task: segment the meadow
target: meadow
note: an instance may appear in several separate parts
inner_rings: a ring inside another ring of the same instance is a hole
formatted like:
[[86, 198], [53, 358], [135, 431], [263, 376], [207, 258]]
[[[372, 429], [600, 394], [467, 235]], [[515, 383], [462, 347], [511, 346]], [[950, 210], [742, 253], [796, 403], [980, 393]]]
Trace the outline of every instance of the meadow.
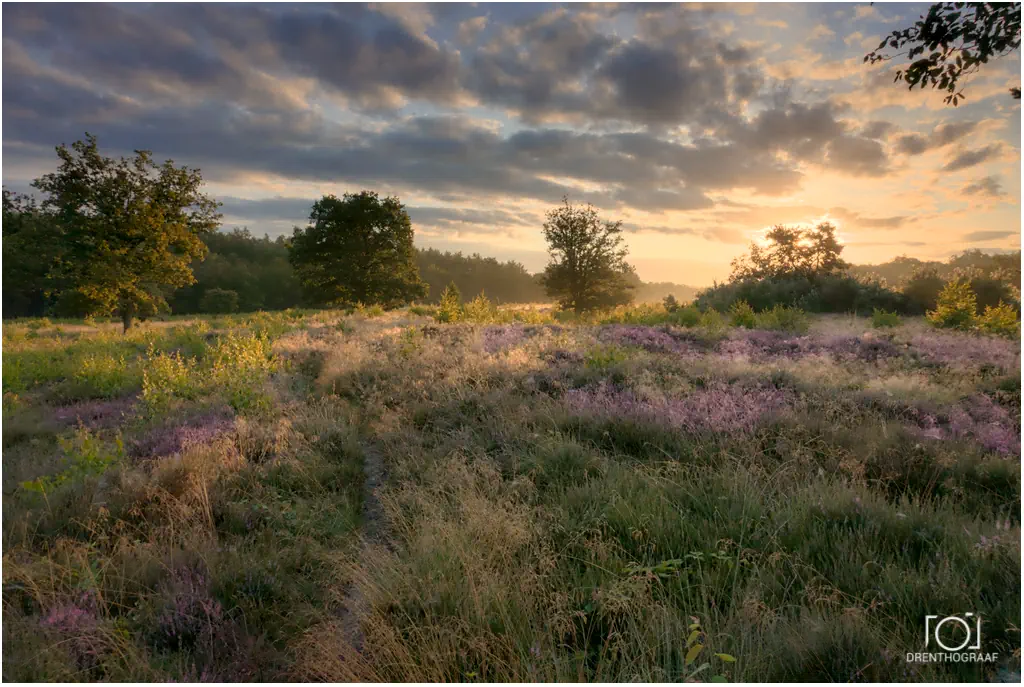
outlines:
[[[936, 330], [919, 318], [807, 316], [792, 310], [725, 315], [647, 306], [576, 318], [542, 308], [498, 309], [478, 299], [456, 318], [432, 308], [303, 311], [183, 318], [141, 324], [123, 335], [114, 323], [18, 319], [3, 326], [3, 680], [118, 681], [360, 680], [401, 681], [899, 681], [999, 679], [1020, 670], [1020, 340]], [[982, 617], [982, 650], [1000, 654], [996, 663], [908, 664], [905, 653], [924, 651], [924, 615], [967, 612]]]

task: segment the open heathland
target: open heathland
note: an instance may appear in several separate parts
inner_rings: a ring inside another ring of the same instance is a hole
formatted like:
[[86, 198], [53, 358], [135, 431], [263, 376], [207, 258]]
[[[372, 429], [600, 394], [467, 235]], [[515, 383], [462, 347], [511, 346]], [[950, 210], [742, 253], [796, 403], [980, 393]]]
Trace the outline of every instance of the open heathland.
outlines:
[[[21, 320], [3, 327], [3, 676], [4, 680], [223, 681], [251, 680], [408, 681], [940, 680], [997, 679], [1020, 669], [1020, 340], [932, 329], [920, 318], [811, 317], [784, 310], [719, 315], [681, 308], [671, 317], [641, 308], [585, 317], [468, 307], [454, 322], [440, 323], [431, 307], [392, 311], [291, 311], [144, 322], [123, 334], [115, 323]], [[906, 653], [924, 651], [925, 614], [980, 616], [982, 651], [999, 655], [992, 663], [907, 663]]]

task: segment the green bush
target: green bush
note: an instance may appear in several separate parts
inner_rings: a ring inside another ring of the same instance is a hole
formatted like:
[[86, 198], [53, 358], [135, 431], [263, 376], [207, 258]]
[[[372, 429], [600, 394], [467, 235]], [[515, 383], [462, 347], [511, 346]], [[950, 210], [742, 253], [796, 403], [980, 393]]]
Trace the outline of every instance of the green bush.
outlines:
[[700, 323], [702, 315], [701, 311], [694, 305], [691, 304], [684, 307], [680, 308], [673, 312], [669, 321], [673, 324], [685, 327], [695, 327]]
[[199, 378], [194, 376], [195, 360], [183, 358], [178, 352], [171, 353], [161, 352], [156, 354], [152, 344], [143, 363], [142, 401], [151, 415], [163, 413], [170, 409], [176, 399], [195, 399], [199, 393]]
[[731, 323], [734, 326], [749, 328], [754, 328], [756, 325], [756, 317], [753, 309], [744, 299], [736, 302], [730, 307], [729, 311]]
[[112, 398], [120, 395], [135, 387], [138, 382], [137, 372], [126, 361], [123, 355], [118, 357], [108, 354], [91, 353], [83, 356], [72, 378], [81, 391], [76, 395], [94, 398]]
[[700, 292], [695, 303], [701, 310], [712, 307], [720, 311], [728, 311], [737, 301], [745, 301], [757, 312], [768, 310], [777, 305], [797, 307], [807, 312], [853, 312], [866, 315], [876, 308], [907, 314], [920, 313], [905, 295], [889, 289], [876, 281], [863, 281], [847, 275], [837, 274], [812, 277], [803, 275], [757, 279], [744, 279], [716, 285]]
[[666, 311], [673, 313], [681, 307], [674, 295], [670, 294], [663, 299], [663, 304]]
[[495, 322], [498, 318], [498, 312], [496, 306], [492, 304], [482, 291], [477, 297], [462, 306], [462, 319], [466, 321], [481, 324]]
[[1017, 317], [1017, 312], [1011, 305], [1000, 302], [995, 306], [986, 306], [984, 313], [977, 319], [977, 327], [981, 332], [1012, 338], [1020, 337], [1020, 323]]
[[889, 328], [901, 326], [902, 322], [900, 317], [897, 313], [891, 312], [876, 308], [873, 312], [872, 319], [872, 326], [876, 328]]
[[777, 305], [769, 310], [755, 314], [756, 328], [799, 333], [804, 333], [809, 330], [810, 322], [805, 312], [799, 308]]
[[211, 288], [206, 290], [199, 302], [199, 307], [202, 312], [209, 313], [233, 313], [238, 311], [239, 307], [239, 296], [237, 291], [218, 288]]
[[927, 313], [927, 319], [934, 327], [967, 330], [974, 326], [976, 317], [976, 298], [967, 281], [960, 279], [948, 282], [938, 297], [936, 309]]
[[62, 450], [64, 469], [54, 475], [44, 476], [31, 481], [23, 482], [21, 486], [27, 490], [45, 494], [68, 482], [102, 474], [111, 466], [123, 458], [124, 454], [123, 442], [119, 436], [115, 438], [113, 445], [106, 443], [88, 429], [80, 426], [70, 438], [59, 438], [58, 442]]
[[728, 326], [728, 322], [726, 317], [713, 308], [710, 308], [701, 315], [698, 325], [710, 335], [720, 335], [724, 333]]
[[440, 301], [435, 316], [438, 321], [444, 323], [461, 321], [463, 315], [461, 299], [461, 293], [453, 281], [444, 290], [441, 295]]

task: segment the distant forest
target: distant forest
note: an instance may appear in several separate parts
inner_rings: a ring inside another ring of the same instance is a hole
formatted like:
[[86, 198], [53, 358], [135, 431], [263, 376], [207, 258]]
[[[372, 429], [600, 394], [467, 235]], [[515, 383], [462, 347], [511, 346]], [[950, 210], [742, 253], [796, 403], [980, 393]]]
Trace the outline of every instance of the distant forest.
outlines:
[[[289, 262], [285, 238], [254, 237], [246, 228], [211, 234], [205, 238], [209, 251], [206, 259], [193, 264], [196, 283], [166, 295], [172, 312], [182, 314], [223, 311], [278, 310], [305, 305], [301, 287]], [[467, 255], [427, 248], [416, 250], [416, 261], [421, 277], [429, 286], [428, 302], [437, 303], [444, 287], [453, 281], [465, 297], [472, 297], [483, 291], [493, 302], [510, 304], [548, 301], [537, 275], [529, 272], [524, 265], [512, 260], [504, 262], [477, 254]], [[945, 280], [960, 275], [993, 278], [1016, 287], [1020, 285], [1021, 251], [991, 255], [972, 248], [944, 262], [928, 261], [902, 256], [878, 265], [854, 265], [847, 271], [854, 277], [880, 281], [891, 288], [901, 289], [913, 278], [934, 273], [937, 290]], [[41, 285], [27, 263], [16, 270], [4, 270], [3, 313], [5, 318], [44, 315], [46, 311]], [[694, 299], [700, 289], [669, 282], [644, 282], [634, 275], [634, 302], [659, 302], [669, 294], [684, 303]]]
[[[238, 311], [276, 310], [303, 305], [302, 289], [288, 261], [285, 238], [254, 237], [247, 229], [235, 229], [228, 232], [219, 232], [206, 238], [209, 253], [206, 259], [193, 265], [196, 283], [173, 293], [168, 299], [174, 313], [197, 313], [209, 310], [203, 296], [216, 289], [238, 293]], [[416, 250], [416, 261], [421, 277], [429, 286], [428, 302], [436, 303], [445, 287], [453, 281], [464, 296], [471, 297], [483, 292], [496, 303], [531, 303], [549, 301], [538, 279], [539, 275], [531, 274], [523, 264], [513, 260], [503, 262], [494, 258], [426, 248]], [[645, 282], [635, 277], [635, 302], [659, 302], [669, 294], [684, 302], [695, 298], [697, 288], [666, 282]]]

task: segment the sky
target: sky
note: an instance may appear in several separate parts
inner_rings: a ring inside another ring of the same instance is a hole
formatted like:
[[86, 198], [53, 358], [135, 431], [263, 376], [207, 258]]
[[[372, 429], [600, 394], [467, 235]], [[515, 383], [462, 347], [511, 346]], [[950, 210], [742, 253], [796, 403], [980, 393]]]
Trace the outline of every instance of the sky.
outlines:
[[631, 258], [642, 279], [702, 286], [728, 278], [729, 264], [771, 225], [833, 221], [853, 263], [880, 263], [899, 255], [940, 260], [965, 249], [1020, 249], [1020, 104], [1007, 91], [1021, 82], [1019, 52], [991, 62], [965, 83], [966, 103], [947, 107], [940, 92], [892, 83], [896, 64], [866, 65], [862, 59], [889, 32], [907, 27], [928, 10], [928, 4], [598, 4], [158, 4], [72, 5], [3, 3], [3, 185], [26, 192], [31, 180], [58, 167], [54, 147], [95, 134], [105, 155], [123, 155], [139, 148], [201, 170], [209, 193], [223, 202], [224, 225], [276, 237], [306, 223], [314, 198], [368, 189], [401, 198], [413, 220], [418, 245], [518, 260], [537, 272], [547, 263], [541, 225], [563, 196], [593, 204], [606, 220], [622, 221]]

